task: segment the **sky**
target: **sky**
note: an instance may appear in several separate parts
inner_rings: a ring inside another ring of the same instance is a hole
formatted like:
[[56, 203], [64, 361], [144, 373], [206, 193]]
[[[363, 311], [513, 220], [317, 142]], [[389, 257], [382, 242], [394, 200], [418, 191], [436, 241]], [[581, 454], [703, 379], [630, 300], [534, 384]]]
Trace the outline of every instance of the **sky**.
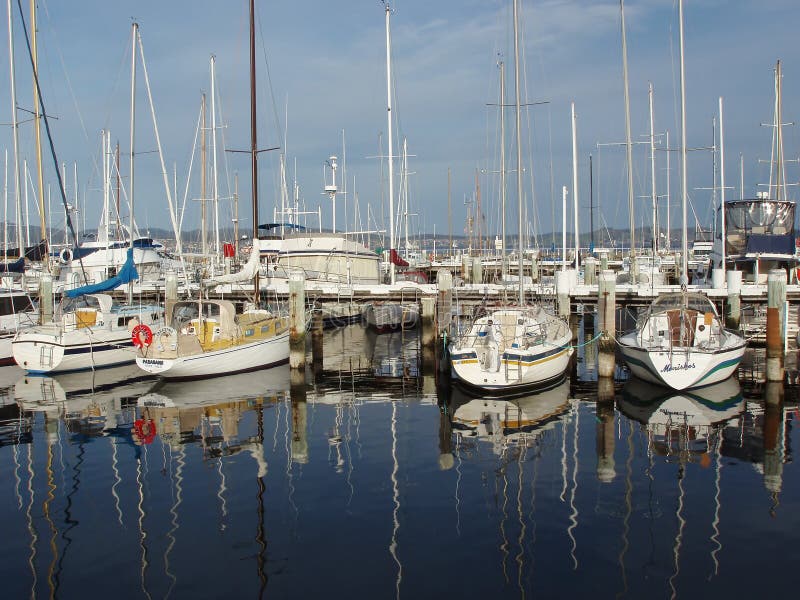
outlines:
[[[138, 21], [170, 185], [177, 171], [179, 210], [186, 196], [183, 230], [199, 227], [199, 147], [186, 193], [202, 92], [210, 94], [209, 57], [216, 56], [219, 208], [221, 226], [231, 224], [234, 173], [239, 172], [240, 221], [243, 232], [251, 229], [249, 156], [222, 151], [249, 148], [248, 9], [247, 1], [39, 0], [39, 74], [59, 160], [68, 165], [67, 196], [74, 197], [73, 164], [78, 168], [79, 223], [96, 228], [102, 204], [100, 131], [107, 128], [121, 144], [123, 185], [128, 186], [131, 22]], [[336, 154], [347, 181], [347, 195], [337, 197], [337, 230], [388, 228], [387, 155], [385, 11], [379, 0], [281, 2], [256, 0], [258, 123], [259, 148], [282, 148], [259, 155], [259, 221], [270, 222], [280, 196], [279, 155], [286, 154], [289, 187], [296, 176], [304, 208], [315, 212], [321, 207], [323, 227], [332, 227], [332, 204], [323, 194], [326, 158]], [[409, 232], [463, 235], [479, 194], [485, 235], [500, 231], [499, 62], [505, 63], [507, 103], [514, 103], [514, 78], [511, 0], [395, 0], [391, 17], [395, 157], [407, 139]], [[615, 0], [521, 0], [521, 102], [543, 102], [521, 111], [523, 182], [528, 229], [542, 234], [561, 230], [562, 186], [569, 187], [568, 229], [572, 231], [571, 102], [577, 113], [579, 222], [582, 232], [589, 226], [589, 154], [593, 163], [594, 228], [628, 227], [625, 149], [617, 145], [625, 136], [619, 2]], [[725, 172], [728, 198], [740, 195], [740, 154], [747, 197], [769, 180], [771, 129], [761, 124], [773, 122], [775, 62], [782, 58], [784, 122], [794, 121], [800, 69], [792, 52], [800, 10], [797, 0], [686, 0], [685, 41], [687, 148], [711, 147], [719, 96], [724, 98]], [[672, 150], [680, 145], [678, 0], [630, 0], [625, 3], [633, 141], [649, 143], [648, 84], [654, 84], [654, 122], [661, 149], [668, 129]], [[140, 228], [169, 228], [169, 214], [141, 65], [137, 66], [135, 215]], [[19, 15], [13, 0], [21, 154], [34, 164], [33, 143], [31, 70]], [[715, 178], [711, 151], [690, 151], [687, 166], [691, 207], [703, 227], [710, 227], [712, 196]], [[656, 184], [663, 224], [668, 183], [673, 228], [679, 226], [680, 178], [679, 152], [657, 152]], [[637, 144], [633, 150], [637, 227], [651, 224], [649, 145]], [[0, 63], [0, 149], [12, 153], [9, 60]], [[516, 174], [508, 172], [507, 213], [509, 233], [518, 228]], [[506, 109], [507, 171], [516, 167], [513, 108]], [[786, 157], [800, 153], [796, 127], [784, 128]], [[45, 180], [55, 188], [56, 178], [49, 153], [45, 153]], [[401, 194], [400, 158], [395, 161], [395, 195]], [[789, 163], [789, 181], [797, 182], [797, 164]], [[51, 209], [55, 225], [63, 224], [63, 211]], [[448, 171], [451, 211], [448, 217]]]

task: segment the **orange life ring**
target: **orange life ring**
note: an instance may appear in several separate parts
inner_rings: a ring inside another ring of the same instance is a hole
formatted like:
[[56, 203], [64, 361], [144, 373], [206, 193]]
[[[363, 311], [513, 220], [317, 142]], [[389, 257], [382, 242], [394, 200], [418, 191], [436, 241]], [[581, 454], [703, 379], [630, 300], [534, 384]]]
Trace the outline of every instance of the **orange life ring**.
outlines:
[[133, 345], [138, 348], [144, 347], [148, 347], [152, 344], [153, 335], [152, 331], [147, 324], [139, 324], [132, 329], [131, 333], [131, 337]]

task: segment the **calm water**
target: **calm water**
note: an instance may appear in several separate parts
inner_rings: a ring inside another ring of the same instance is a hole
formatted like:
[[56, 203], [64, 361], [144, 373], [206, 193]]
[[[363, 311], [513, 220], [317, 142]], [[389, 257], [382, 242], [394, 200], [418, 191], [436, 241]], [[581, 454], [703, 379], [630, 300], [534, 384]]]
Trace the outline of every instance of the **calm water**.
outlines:
[[800, 542], [800, 476], [791, 451], [798, 444], [796, 396], [789, 389], [782, 407], [763, 402], [764, 386], [731, 381], [691, 394], [673, 394], [633, 381], [602, 391], [592, 381], [593, 348], [583, 349], [573, 378], [549, 391], [510, 402], [465, 398], [457, 392], [438, 392], [433, 376], [422, 376], [415, 335], [373, 335], [356, 326], [325, 334], [325, 372], [309, 379], [304, 393], [289, 393], [289, 370], [281, 369], [202, 382], [160, 385], [149, 379], [110, 385], [138, 375], [134, 368], [61, 378], [25, 378], [17, 368], [0, 370], [0, 570], [4, 597], [245, 598], [348, 598], [725, 597], [793, 589]]

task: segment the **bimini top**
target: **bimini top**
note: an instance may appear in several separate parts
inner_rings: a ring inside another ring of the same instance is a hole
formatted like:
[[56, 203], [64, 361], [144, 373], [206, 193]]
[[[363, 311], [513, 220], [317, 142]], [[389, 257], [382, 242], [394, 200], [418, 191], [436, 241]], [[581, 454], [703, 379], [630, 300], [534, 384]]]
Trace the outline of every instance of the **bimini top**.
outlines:
[[650, 315], [673, 310], [681, 310], [685, 309], [695, 311], [699, 313], [712, 313], [717, 316], [717, 312], [714, 305], [707, 296], [699, 293], [671, 293], [661, 295], [652, 302], [649, 309]]

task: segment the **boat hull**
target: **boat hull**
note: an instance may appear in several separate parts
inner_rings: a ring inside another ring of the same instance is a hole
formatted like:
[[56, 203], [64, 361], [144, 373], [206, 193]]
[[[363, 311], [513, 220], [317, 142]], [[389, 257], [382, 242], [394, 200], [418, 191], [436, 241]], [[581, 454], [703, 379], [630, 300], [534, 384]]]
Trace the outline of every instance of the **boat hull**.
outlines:
[[476, 352], [462, 351], [451, 353], [451, 368], [454, 381], [468, 392], [493, 397], [510, 397], [548, 388], [559, 383], [565, 377], [572, 351], [568, 341], [564, 344], [556, 346], [543, 346], [536, 351], [520, 352], [509, 351], [502, 354], [500, 368], [485, 368], [478, 359]]
[[678, 349], [658, 349], [654, 350], [635, 345], [635, 333], [620, 338], [619, 347], [632, 373], [643, 380], [677, 390], [689, 389], [718, 383], [730, 377], [738, 367], [745, 350], [745, 344], [738, 345], [713, 351]]
[[63, 373], [96, 369], [134, 363], [136, 355], [129, 331], [94, 331], [89, 335], [67, 335], [50, 334], [41, 331], [29, 330], [19, 335], [12, 343], [13, 356], [17, 364], [32, 374]]
[[262, 369], [287, 363], [289, 358], [288, 332], [266, 339], [201, 353], [171, 358], [161, 357], [136, 356], [136, 363], [143, 370], [169, 380], [184, 379], [199, 379], [246, 372]]

